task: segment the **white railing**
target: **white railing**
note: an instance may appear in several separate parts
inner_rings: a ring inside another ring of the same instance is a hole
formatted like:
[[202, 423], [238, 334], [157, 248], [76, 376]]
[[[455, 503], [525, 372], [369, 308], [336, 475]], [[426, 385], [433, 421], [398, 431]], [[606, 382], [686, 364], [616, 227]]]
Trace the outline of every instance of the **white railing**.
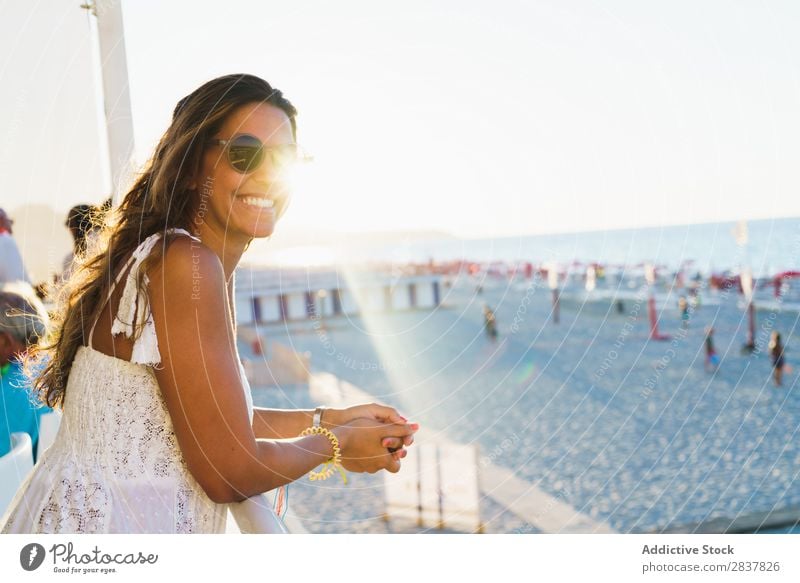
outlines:
[[6, 454], [0, 457], [0, 516], [2, 516], [13, 499], [19, 487], [33, 467], [32, 439], [28, 433], [11, 433], [11, 450]]

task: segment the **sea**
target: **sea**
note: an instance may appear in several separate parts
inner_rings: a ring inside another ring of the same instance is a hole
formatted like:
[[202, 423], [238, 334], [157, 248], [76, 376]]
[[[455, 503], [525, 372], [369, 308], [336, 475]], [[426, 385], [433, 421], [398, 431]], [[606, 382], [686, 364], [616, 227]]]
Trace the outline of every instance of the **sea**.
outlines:
[[336, 264], [377, 262], [396, 264], [438, 262], [465, 260], [486, 263], [530, 262], [539, 265], [554, 262], [561, 265], [599, 263], [609, 266], [633, 266], [647, 263], [676, 269], [682, 267], [705, 274], [739, 270], [743, 266], [749, 266], [756, 277], [773, 275], [777, 272], [800, 269], [800, 217], [793, 217], [737, 222], [725, 222], [541, 235], [472, 239], [443, 238], [398, 240], [387, 244], [342, 244], [327, 248], [329, 258]]

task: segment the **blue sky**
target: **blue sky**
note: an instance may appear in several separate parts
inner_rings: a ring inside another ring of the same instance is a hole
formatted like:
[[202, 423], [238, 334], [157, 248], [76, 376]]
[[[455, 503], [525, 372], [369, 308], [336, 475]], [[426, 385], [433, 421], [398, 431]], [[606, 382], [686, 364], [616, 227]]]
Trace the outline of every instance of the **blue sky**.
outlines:
[[[474, 237], [800, 215], [800, 82], [800, 6], [793, 2], [421, 2], [166, 2], [123, 1], [137, 156], [143, 161], [166, 125], [176, 100], [212, 76], [237, 71], [257, 73], [285, 91], [300, 109], [300, 138], [317, 160], [301, 180], [283, 228], [290, 232], [433, 229]], [[107, 190], [102, 177], [88, 28], [80, 3], [48, 0], [36, 4], [2, 3], [0, 76], [0, 204], [9, 208], [40, 201], [65, 209], [75, 202], [101, 199]]]

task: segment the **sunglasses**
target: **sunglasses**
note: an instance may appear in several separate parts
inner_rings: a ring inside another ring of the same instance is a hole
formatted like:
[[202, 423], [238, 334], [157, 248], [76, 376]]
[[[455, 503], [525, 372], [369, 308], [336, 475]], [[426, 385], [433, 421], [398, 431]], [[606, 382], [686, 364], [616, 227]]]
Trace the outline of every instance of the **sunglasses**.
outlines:
[[255, 136], [248, 134], [239, 134], [229, 140], [219, 139], [210, 139], [211, 144], [223, 146], [227, 152], [227, 159], [232, 168], [240, 173], [249, 173], [257, 170], [268, 158], [270, 165], [274, 168], [285, 168], [303, 162], [307, 162], [312, 159], [302, 151], [297, 144], [283, 144], [271, 146], [266, 146]]

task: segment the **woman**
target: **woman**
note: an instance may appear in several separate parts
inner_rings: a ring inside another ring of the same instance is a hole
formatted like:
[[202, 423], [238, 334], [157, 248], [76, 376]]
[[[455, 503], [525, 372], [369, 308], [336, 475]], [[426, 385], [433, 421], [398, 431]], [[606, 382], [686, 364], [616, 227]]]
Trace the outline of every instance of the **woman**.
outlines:
[[270, 236], [289, 199], [284, 172], [296, 157], [296, 110], [282, 94], [257, 77], [233, 74], [210, 81], [179, 102], [170, 125], [141, 177], [126, 195], [105, 235], [107, 252], [92, 257], [70, 281], [45, 370], [35, 378], [36, 387], [50, 406], [61, 404], [65, 415], [55, 444], [45, 452], [0, 524], [5, 532], [224, 532], [228, 504], [294, 482], [336, 454], [337, 439], [344, 469], [355, 472], [397, 471], [418, 426], [409, 424], [393, 409], [373, 404], [323, 412], [321, 426], [332, 433], [297, 437], [312, 424], [313, 411], [255, 410], [236, 350], [233, 275], [241, 256], [253, 238]]

